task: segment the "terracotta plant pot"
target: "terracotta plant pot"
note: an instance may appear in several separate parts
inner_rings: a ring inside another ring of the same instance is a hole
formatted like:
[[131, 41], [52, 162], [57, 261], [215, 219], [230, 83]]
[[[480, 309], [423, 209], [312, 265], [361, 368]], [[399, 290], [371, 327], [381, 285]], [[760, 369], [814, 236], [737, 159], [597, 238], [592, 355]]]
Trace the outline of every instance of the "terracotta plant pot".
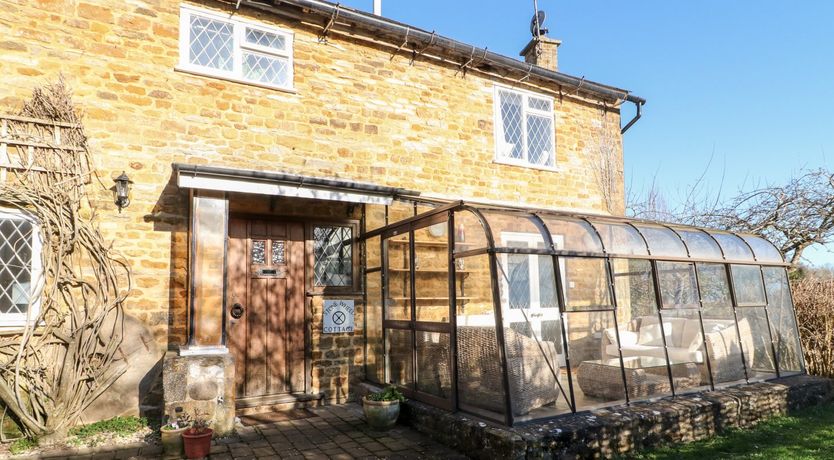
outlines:
[[372, 401], [363, 396], [363, 408], [367, 423], [372, 428], [379, 431], [387, 430], [395, 426], [400, 410], [400, 401]]
[[189, 427], [185, 427], [176, 429], [160, 429], [162, 448], [163, 446], [163, 455], [178, 458], [183, 455], [183, 444], [182, 433], [186, 431]]
[[186, 458], [191, 459], [198, 459], [206, 457], [209, 455], [211, 446], [211, 441], [213, 433], [213, 429], [207, 429], [203, 432], [199, 433], [191, 433], [188, 431], [182, 433], [185, 453]]

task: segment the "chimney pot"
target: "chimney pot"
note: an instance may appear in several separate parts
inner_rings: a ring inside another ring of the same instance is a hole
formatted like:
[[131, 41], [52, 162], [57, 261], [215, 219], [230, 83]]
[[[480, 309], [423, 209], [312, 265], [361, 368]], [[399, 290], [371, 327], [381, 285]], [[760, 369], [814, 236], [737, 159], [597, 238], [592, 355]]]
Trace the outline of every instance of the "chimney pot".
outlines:
[[545, 36], [539, 36], [532, 39], [519, 54], [524, 57], [525, 62], [555, 71], [558, 71], [558, 48], [561, 44], [561, 41]]

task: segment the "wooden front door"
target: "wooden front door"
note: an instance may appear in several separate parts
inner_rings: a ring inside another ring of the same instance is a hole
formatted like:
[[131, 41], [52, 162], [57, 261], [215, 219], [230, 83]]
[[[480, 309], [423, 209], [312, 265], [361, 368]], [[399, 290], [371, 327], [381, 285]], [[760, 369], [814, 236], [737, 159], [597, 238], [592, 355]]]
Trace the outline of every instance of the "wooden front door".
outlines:
[[231, 218], [229, 227], [227, 304], [229, 348], [236, 360], [236, 389], [238, 401], [267, 399], [271, 396], [304, 392], [306, 384], [305, 357], [304, 227], [302, 223], [266, 220]]

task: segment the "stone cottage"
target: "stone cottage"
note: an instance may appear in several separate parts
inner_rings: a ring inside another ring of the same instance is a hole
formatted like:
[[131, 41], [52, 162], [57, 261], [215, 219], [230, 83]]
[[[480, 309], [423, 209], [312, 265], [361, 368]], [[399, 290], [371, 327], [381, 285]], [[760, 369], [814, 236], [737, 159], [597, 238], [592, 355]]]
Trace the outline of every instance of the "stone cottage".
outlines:
[[[380, 319], [368, 312], [379, 282], [367, 277], [380, 255], [398, 257], [393, 245], [441, 247], [450, 235], [464, 239], [457, 226], [432, 225], [422, 236], [381, 248], [366, 243], [372, 231], [461, 200], [503, 208], [555, 210], [598, 215], [623, 214], [622, 135], [637, 120], [644, 100], [624, 90], [558, 72], [558, 40], [535, 35], [518, 60], [379, 16], [320, 0], [238, 1], [193, 0], [189, 1], [11, 0], [0, 3], [1, 107], [11, 113], [38, 83], [64, 74], [83, 112], [98, 175], [114, 179], [124, 172], [132, 182], [129, 205], [116, 208], [108, 191], [97, 192], [94, 203], [104, 235], [129, 261], [134, 281], [126, 306], [137, 361], [104, 399], [125, 414], [180, 407], [209, 413], [220, 432], [230, 429], [234, 414], [350, 400], [358, 382], [388, 380], [408, 386], [410, 378], [393, 376], [415, 370], [381, 363], [396, 357], [391, 336], [387, 345], [365, 330]], [[448, 290], [414, 298], [414, 268], [438, 261], [462, 271], [475, 269], [443, 259], [445, 252], [400, 260], [407, 268], [386, 269], [388, 289], [406, 291], [390, 298], [391, 305], [437, 301], [449, 311]], [[427, 333], [447, 334], [450, 315], [426, 308], [426, 318], [385, 318], [406, 329], [445, 318], [446, 326], [425, 326]], [[603, 324], [584, 348], [599, 351]], [[536, 240], [523, 238], [506, 244], [536, 248]], [[635, 116], [621, 117], [622, 107], [636, 105]], [[437, 404], [455, 411], [461, 403], [444, 400]], [[542, 293], [527, 291], [521, 298], [542, 300]], [[569, 286], [577, 291], [596, 287], [582, 283]], [[407, 277], [393, 281], [397, 269]]]

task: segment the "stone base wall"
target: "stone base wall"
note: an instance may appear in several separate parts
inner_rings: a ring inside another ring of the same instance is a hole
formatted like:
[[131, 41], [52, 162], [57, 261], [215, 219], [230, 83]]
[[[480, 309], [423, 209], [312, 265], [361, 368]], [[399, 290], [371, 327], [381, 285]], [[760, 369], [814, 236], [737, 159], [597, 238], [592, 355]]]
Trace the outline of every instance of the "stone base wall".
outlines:
[[216, 435], [223, 436], [233, 432], [235, 415], [234, 360], [230, 354], [181, 356], [169, 351], [164, 360], [163, 367], [164, 401], [164, 414], [175, 419], [178, 409], [192, 418], [198, 417], [211, 420]]
[[696, 393], [564, 416], [544, 422], [526, 424], [512, 428], [484, 422], [465, 414], [452, 414], [412, 400], [406, 403], [400, 418], [420, 431], [474, 458], [491, 459], [554, 458], [567, 459], [590, 458], [609, 458], [617, 455], [666, 443], [689, 442], [709, 438], [727, 429], [752, 426], [765, 419], [829, 401], [834, 400], [834, 381], [820, 377], [806, 376], [795, 376], [774, 381], [750, 384], [708, 392]]

